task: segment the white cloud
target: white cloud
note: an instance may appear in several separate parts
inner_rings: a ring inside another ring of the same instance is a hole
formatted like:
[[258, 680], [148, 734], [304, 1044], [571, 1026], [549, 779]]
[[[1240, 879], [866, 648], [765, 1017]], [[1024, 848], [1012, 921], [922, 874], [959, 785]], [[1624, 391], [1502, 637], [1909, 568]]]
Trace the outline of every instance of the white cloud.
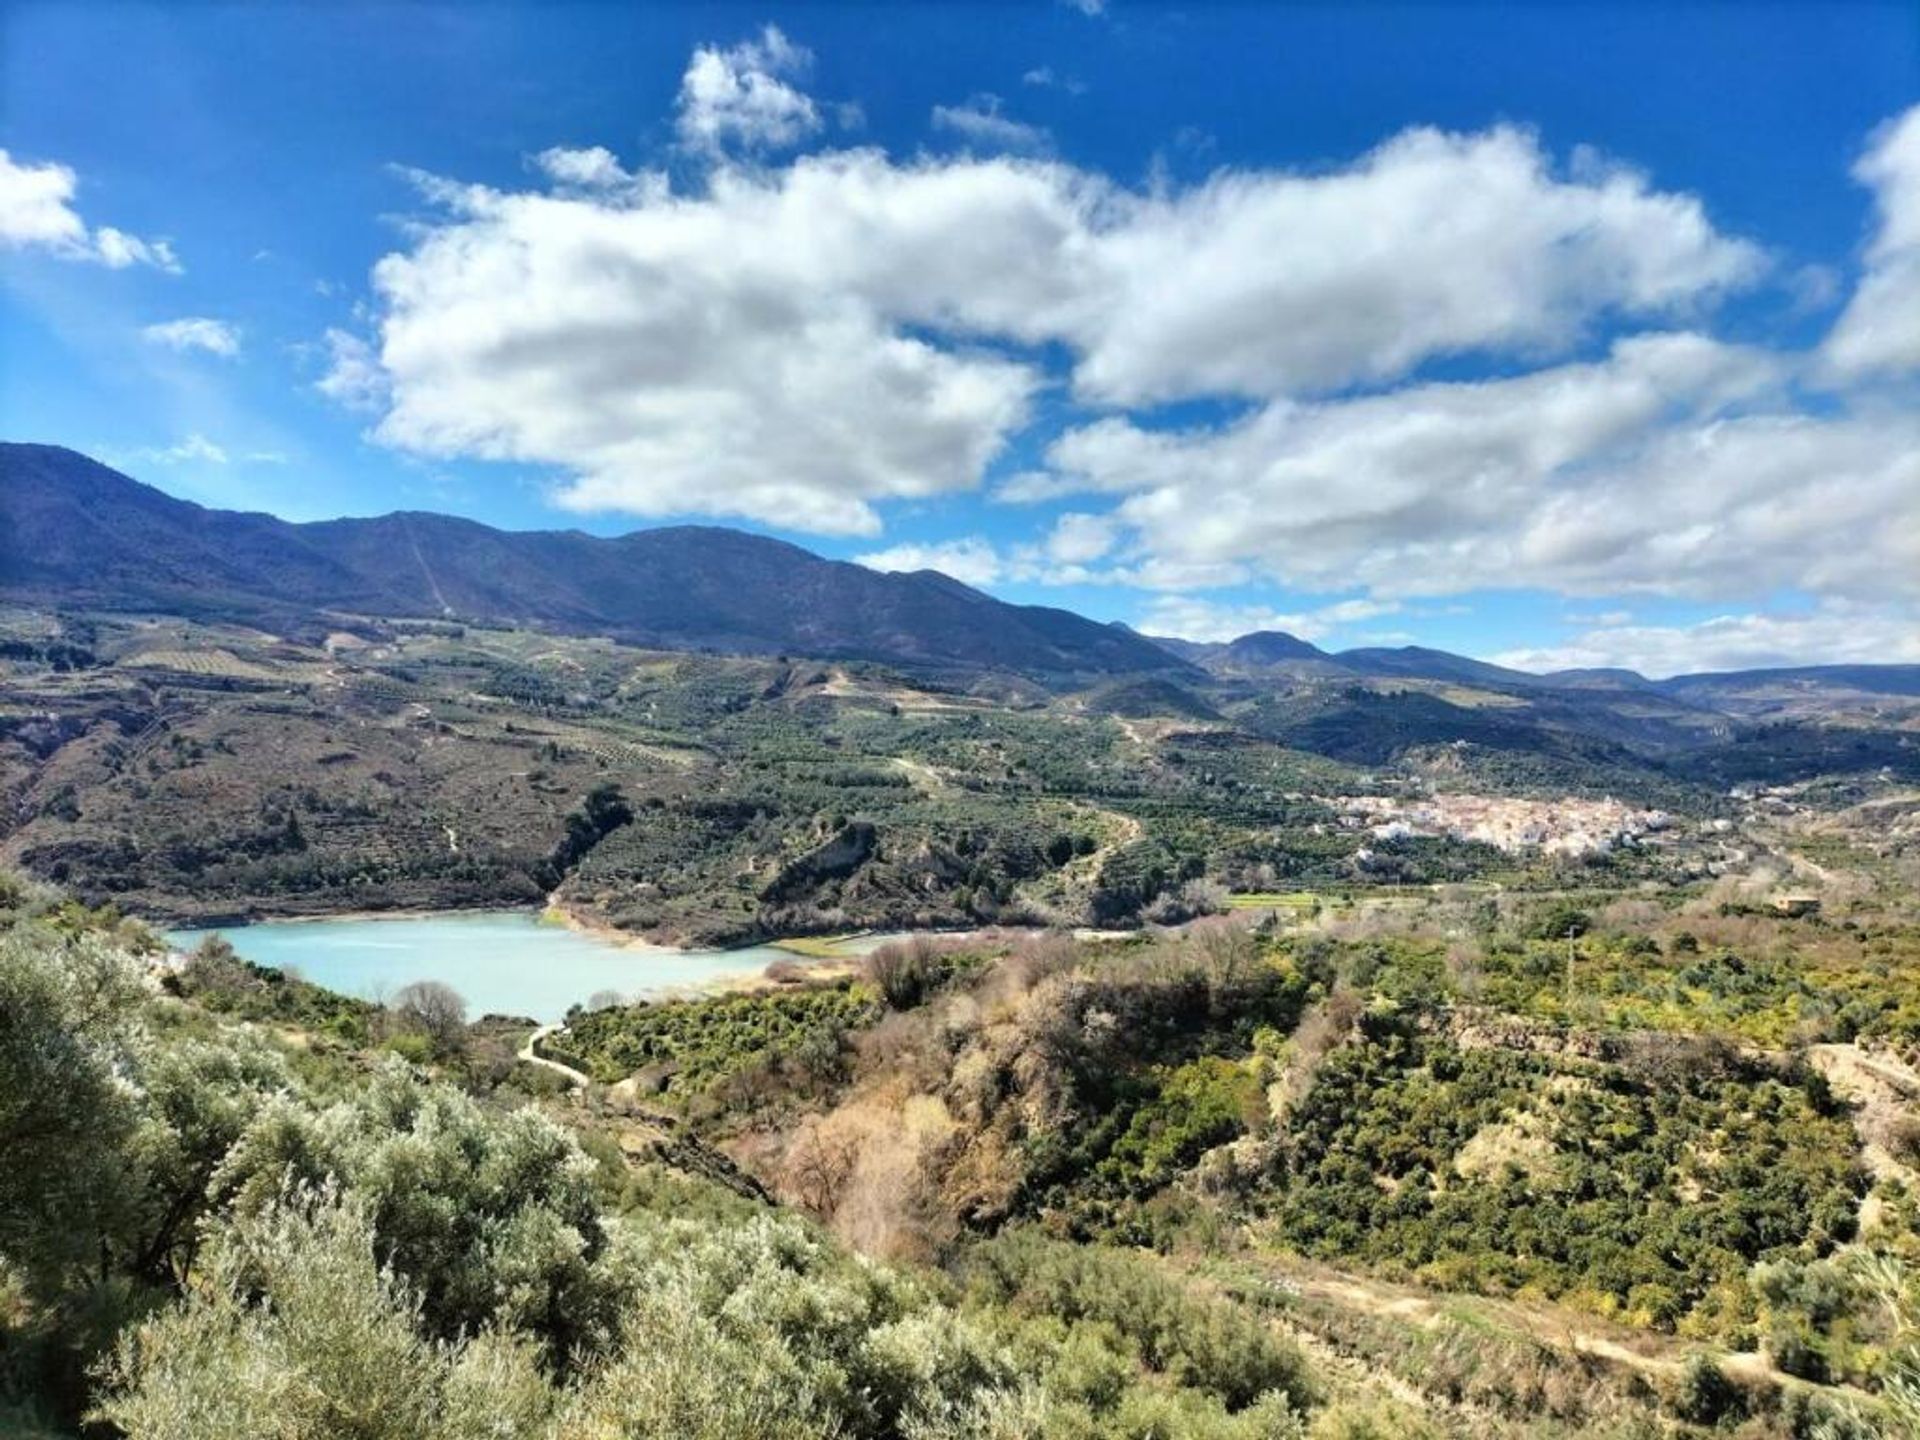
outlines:
[[1059, 517], [1045, 543], [1046, 552], [1051, 559], [1066, 564], [1083, 565], [1102, 558], [1112, 549], [1117, 539], [1119, 527], [1111, 516], [1070, 512]]
[[1015, 120], [1003, 113], [1000, 96], [980, 93], [959, 106], [936, 105], [930, 114], [935, 129], [951, 131], [966, 141], [983, 148], [1022, 151], [1046, 149], [1049, 137], [1044, 129]]
[[[876, 281], [876, 256], [861, 230], [927, 229], [894, 257], [912, 268], [946, 232], [945, 219], [874, 185], [893, 173], [877, 155], [860, 153], [796, 166], [777, 182], [722, 167], [703, 199], [644, 194], [616, 206], [585, 195], [515, 195], [451, 186], [436, 192], [460, 207], [446, 224], [426, 230], [412, 252], [387, 256], [373, 275], [382, 309], [378, 353], [338, 341], [330, 390], [369, 397], [375, 377], [391, 386], [391, 404], [376, 432], [383, 441], [424, 454], [518, 460], [562, 467], [572, 476], [557, 497], [570, 508], [741, 515], [817, 532], [876, 533], [875, 499], [928, 495], [971, 486], [1023, 417], [1038, 374], [1003, 357], [905, 334], [894, 311], [861, 288]], [[878, 277], [905, 289], [909, 275]]]
[[1817, 664], [1920, 663], [1920, 629], [1909, 610], [1830, 603], [1804, 614], [1735, 613], [1688, 625], [1608, 625], [1589, 630], [1564, 645], [1517, 649], [1492, 657], [1496, 663], [1539, 672], [1577, 668], [1626, 667], [1655, 678], [1690, 672]]
[[[1920, 413], [1860, 390], [1801, 406], [1810, 358], [1727, 344], [1687, 328], [1618, 338], [1601, 358], [1567, 363], [1571, 348], [1627, 321], [1696, 323], [1703, 309], [1766, 269], [1759, 249], [1715, 230], [1701, 203], [1581, 150], [1561, 164], [1527, 130], [1407, 131], [1347, 165], [1304, 172], [1225, 170], [1194, 186], [1162, 179], [1140, 190], [1033, 153], [893, 158], [874, 147], [765, 159], [822, 128], [815, 106], [789, 84], [806, 55], [772, 29], [750, 45], [698, 51], [681, 92], [681, 139], [712, 161], [679, 189], [596, 148], [546, 150], [535, 161], [554, 189], [519, 193], [415, 176], [438, 210], [375, 268], [371, 342], [333, 331], [327, 393], [378, 412], [375, 438], [416, 454], [515, 461], [555, 471], [558, 503], [575, 509], [744, 516], [811, 532], [877, 535], [885, 503], [976, 489], [1056, 379], [1081, 403], [1038, 467], [1001, 483], [1005, 500], [1105, 494], [1028, 542], [997, 547], [980, 537], [875, 550], [868, 563], [933, 566], [974, 583], [1118, 584], [1167, 592], [1187, 633], [1275, 624], [1311, 635], [1367, 617], [1181, 601], [1178, 594], [1271, 579], [1310, 593], [1368, 592], [1362, 603], [1519, 585], [1578, 595], [1664, 594], [1737, 601], [1783, 587], [1872, 607], [1920, 594]], [[1920, 123], [1911, 115], [1878, 137], [1859, 170], [1879, 197], [1881, 220], [1863, 284], [1824, 357], [1834, 371], [1886, 369], [1908, 332], [1849, 329], [1871, 288], [1899, 284], [1920, 237], [1913, 154]], [[1251, 402], [1236, 420], [1178, 427], [1126, 409], [1211, 396]], [[1407, 383], [1427, 361], [1497, 358], [1500, 379]], [[986, 97], [947, 127], [1014, 125]]]
[[1087, 85], [1082, 81], [1062, 74], [1050, 66], [1040, 66], [1027, 70], [1022, 76], [1022, 84], [1042, 88], [1059, 89], [1072, 96], [1079, 96], [1087, 93]]
[[189, 435], [183, 440], [169, 447], [144, 449], [133, 453], [135, 458], [146, 463], [168, 466], [191, 464], [227, 465], [231, 459], [225, 448], [197, 432]]
[[[323, 389], [370, 406], [388, 401], [377, 438], [416, 453], [523, 461], [563, 472], [559, 501], [571, 508], [745, 516], [818, 532], [875, 533], [875, 502], [975, 488], [1047, 379], [1038, 364], [989, 346], [1060, 345], [1081, 395], [1117, 402], [1227, 391], [1260, 395], [1389, 375], [1434, 354], [1569, 342], [1594, 315], [1697, 303], [1752, 272], [1755, 252], [1712, 231], [1698, 204], [1614, 171], [1558, 179], [1529, 136], [1499, 129], [1476, 137], [1412, 131], [1344, 172], [1225, 174], [1193, 190], [1137, 192], [1059, 162], [1005, 155], [895, 160], [872, 148], [810, 155], [776, 168], [718, 160], [694, 191], [673, 192], [664, 179], [609, 190], [624, 173], [610, 156], [569, 150], [540, 164], [564, 182], [557, 194], [513, 193], [414, 176], [441, 214], [375, 268], [377, 344], [331, 339], [337, 362]], [[753, 129], [721, 118], [714, 95], [758, 93], [738, 75], [797, 65], [798, 51], [775, 32], [738, 51], [703, 51], [689, 74], [720, 64], [734, 81], [694, 86], [710, 137]], [[1217, 558], [1160, 549], [1157, 567], [1218, 574]]]
[[927, 544], [904, 543], [884, 550], [855, 557], [857, 563], [872, 569], [891, 572], [937, 571], [968, 585], [985, 586], [1000, 580], [1006, 571], [1001, 558], [990, 543], [977, 537]]
[[1205, 642], [1228, 641], [1256, 631], [1282, 631], [1316, 644], [1352, 625], [1399, 611], [1396, 603], [1361, 598], [1335, 602], [1305, 611], [1283, 612], [1257, 604], [1227, 604], [1192, 596], [1168, 595], [1155, 598], [1142, 613], [1135, 627], [1145, 633]]
[[1061, 586], [1136, 586], [1142, 583], [1139, 573], [1124, 565], [1093, 566], [1110, 553], [1119, 529], [1109, 517], [1086, 514], [1062, 515], [1043, 541], [997, 546], [982, 535], [969, 535], [938, 542], [904, 543], [855, 558], [857, 562], [880, 570], [936, 569], [973, 585], [989, 586], [1005, 582]]
[[142, 239], [109, 226], [89, 228], [72, 204], [79, 182], [72, 168], [53, 162], [38, 164], [15, 161], [6, 150], [0, 148], [0, 249], [40, 249], [64, 259], [90, 261], [118, 269], [142, 263], [176, 274], [181, 267], [166, 241]]
[[777, 27], [768, 25], [759, 38], [727, 49], [703, 46], [696, 50], [681, 83], [677, 131], [684, 146], [715, 157], [736, 146], [748, 151], [790, 147], [820, 129], [822, 120], [813, 101], [786, 81], [805, 70], [811, 60], [810, 52], [792, 43]]
[[239, 329], [227, 322], [206, 317], [184, 317], [176, 320], [148, 325], [141, 332], [145, 340], [182, 352], [200, 350], [219, 356], [230, 358], [239, 355], [241, 340]]
[[533, 157], [534, 164], [549, 178], [559, 184], [590, 189], [616, 189], [632, 185], [640, 178], [624, 169], [612, 152], [602, 146], [585, 148], [550, 147]]
[[350, 409], [373, 412], [381, 409], [389, 399], [390, 387], [388, 377], [373, 349], [361, 338], [339, 328], [329, 328], [323, 336], [329, 352], [328, 370], [315, 386], [322, 394]]
[[1882, 127], [1853, 171], [1856, 178], [1875, 192], [1879, 220], [1877, 232], [1867, 251], [1865, 271], [1858, 288], [1826, 341], [1825, 357], [1833, 373], [1848, 379], [1873, 373], [1920, 370], [1920, 105]]
[[1763, 261], [1755, 247], [1717, 234], [1697, 199], [1652, 190], [1643, 177], [1621, 169], [1559, 176], [1531, 133], [1502, 127], [1469, 136], [1415, 128], [1390, 140], [1350, 168], [1310, 175], [1224, 171], [1196, 189], [1132, 199], [1094, 241], [1093, 276], [1105, 299], [1072, 316], [1068, 332], [1086, 349], [1075, 383], [1091, 399], [1126, 405], [1201, 393], [1260, 396], [1393, 379], [1430, 357], [1463, 353], [1548, 352], [1569, 346], [1601, 314], [1658, 315], [1686, 309], [1757, 276]]
[[1633, 612], [1625, 610], [1612, 610], [1593, 613], [1571, 614], [1564, 617], [1564, 624], [1588, 627], [1619, 627], [1629, 625], [1634, 621]]
[[1115, 512], [1150, 565], [1240, 567], [1303, 589], [1364, 586], [1381, 595], [1450, 594], [1486, 587], [1534, 586], [1569, 594], [1659, 593], [1700, 597], [1748, 595], [1781, 586], [1868, 599], [1920, 591], [1920, 415], [1893, 407], [1813, 416], [1784, 408], [1783, 383], [1792, 368], [1781, 358], [1684, 333], [1623, 339], [1606, 359], [1488, 382], [1421, 385], [1349, 401], [1313, 404], [1275, 402], [1228, 426], [1166, 432], [1114, 417], [1068, 431], [1049, 449], [1050, 480], [1023, 479], [1017, 497], [1100, 490], [1126, 495]]

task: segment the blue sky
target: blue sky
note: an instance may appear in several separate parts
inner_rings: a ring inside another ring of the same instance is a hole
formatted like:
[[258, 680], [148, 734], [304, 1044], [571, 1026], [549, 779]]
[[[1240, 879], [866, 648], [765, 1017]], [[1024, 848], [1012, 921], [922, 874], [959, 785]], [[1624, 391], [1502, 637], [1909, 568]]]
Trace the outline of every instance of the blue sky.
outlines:
[[1418, 641], [1533, 666], [1622, 662], [1658, 672], [1774, 661], [1920, 659], [1920, 17], [1914, 5], [1080, 6], [8, 5], [0, 16], [0, 434], [75, 446], [188, 499], [304, 519], [412, 508], [605, 533], [691, 519], [742, 525], [881, 566], [935, 565], [1001, 595], [1203, 638], [1284, 626], [1331, 646]]

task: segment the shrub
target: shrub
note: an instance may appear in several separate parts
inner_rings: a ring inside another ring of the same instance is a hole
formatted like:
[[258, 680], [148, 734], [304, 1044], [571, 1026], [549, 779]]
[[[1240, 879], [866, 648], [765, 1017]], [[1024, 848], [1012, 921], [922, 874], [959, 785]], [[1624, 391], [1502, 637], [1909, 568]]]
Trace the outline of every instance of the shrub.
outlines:
[[1708, 1355], [1697, 1352], [1689, 1356], [1673, 1386], [1668, 1406], [1677, 1418], [1692, 1424], [1711, 1426], [1743, 1414], [1745, 1406], [1743, 1393]]
[[391, 1007], [403, 1022], [428, 1038], [437, 1054], [449, 1054], [459, 1049], [464, 1042], [466, 1025], [466, 1002], [453, 987], [440, 981], [422, 980], [405, 985], [394, 995]]
[[889, 1007], [896, 1010], [907, 1010], [919, 1005], [932, 988], [936, 978], [937, 961], [932, 943], [924, 936], [915, 936], [907, 941], [890, 941], [875, 948], [862, 959], [862, 976], [877, 989]]

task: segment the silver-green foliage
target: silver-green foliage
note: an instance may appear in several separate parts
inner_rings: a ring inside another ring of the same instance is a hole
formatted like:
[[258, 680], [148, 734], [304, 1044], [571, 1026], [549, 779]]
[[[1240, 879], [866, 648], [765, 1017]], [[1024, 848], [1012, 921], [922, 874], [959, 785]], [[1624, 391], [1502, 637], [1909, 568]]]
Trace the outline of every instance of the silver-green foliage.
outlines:
[[499, 1116], [447, 1084], [430, 1082], [402, 1061], [392, 1059], [351, 1097], [320, 1108], [294, 1094], [275, 1098], [238, 1139], [211, 1182], [238, 1215], [258, 1214], [273, 1207], [289, 1181], [308, 1185], [336, 1182], [365, 1202], [377, 1236], [379, 1258], [409, 1284], [428, 1334], [448, 1338], [496, 1324], [537, 1338], [549, 1363], [561, 1369], [604, 1348], [611, 1336], [617, 1295], [606, 1261], [607, 1235], [592, 1184], [592, 1164], [567, 1132], [530, 1109]]
[[1038, 1333], [1020, 1346], [948, 1305], [911, 1278], [843, 1255], [798, 1221], [770, 1215], [727, 1226], [647, 1219], [615, 1225], [609, 1267], [621, 1279], [619, 1338], [606, 1354], [561, 1380], [522, 1330], [497, 1325], [453, 1340], [430, 1336], [417, 1294], [383, 1263], [373, 1203], [349, 1190], [300, 1188], [219, 1227], [194, 1297], [144, 1324], [121, 1343], [110, 1370], [111, 1392], [97, 1413], [136, 1440], [235, 1440], [268, 1434], [279, 1440], [573, 1440], [830, 1440], [841, 1437], [898, 1437], [902, 1440], [1120, 1440], [1291, 1440], [1302, 1433], [1298, 1416], [1277, 1392], [1233, 1416], [1197, 1391], [1141, 1386], [1111, 1351], [1093, 1362], [1113, 1369], [1108, 1381], [1077, 1391], [1060, 1348]]
[[122, 1223], [131, 1198], [123, 1152], [142, 1117], [131, 1034], [125, 1017], [142, 1002], [141, 979], [135, 967], [118, 950], [95, 938], [72, 939], [18, 929], [0, 937], [0, 1156], [0, 1261], [8, 1264], [42, 1295], [56, 1292], [72, 1268], [96, 1259], [100, 1232]]
[[1301, 1429], [1286, 1392], [1232, 1394], [1096, 1317], [962, 1302], [940, 1280], [864, 1262], [791, 1215], [704, 1220], [658, 1207], [611, 1215], [601, 1201], [593, 1163], [570, 1132], [530, 1109], [506, 1114], [391, 1058], [335, 1099], [314, 1096], [260, 1034], [172, 1010], [106, 941], [20, 924], [0, 938], [0, 1266], [21, 1276], [46, 1317], [81, 1311], [95, 1292], [122, 1296], [109, 1321], [70, 1341], [83, 1354], [135, 1312], [97, 1371], [94, 1414], [135, 1440], [520, 1440], [1007, 1440], [1032, 1435], [1067, 1440], [1287, 1440]]

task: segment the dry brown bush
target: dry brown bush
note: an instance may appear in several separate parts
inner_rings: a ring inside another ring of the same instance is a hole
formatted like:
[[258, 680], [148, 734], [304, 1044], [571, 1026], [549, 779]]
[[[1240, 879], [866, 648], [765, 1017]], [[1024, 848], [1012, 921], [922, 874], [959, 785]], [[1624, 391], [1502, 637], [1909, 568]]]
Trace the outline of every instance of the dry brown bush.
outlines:
[[1321, 1002], [1309, 1008], [1294, 1031], [1284, 1067], [1271, 1092], [1276, 1120], [1285, 1116], [1309, 1093], [1324, 1059], [1354, 1035], [1364, 1005], [1358, 993], [1341, 986]]

